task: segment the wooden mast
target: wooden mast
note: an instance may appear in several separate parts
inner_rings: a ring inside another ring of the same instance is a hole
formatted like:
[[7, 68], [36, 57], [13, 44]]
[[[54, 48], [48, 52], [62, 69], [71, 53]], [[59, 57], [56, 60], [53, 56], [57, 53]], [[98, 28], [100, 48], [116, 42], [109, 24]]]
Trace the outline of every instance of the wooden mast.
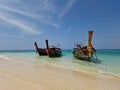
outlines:
[[48, 40], [44, 41], [46, 42], [46, 51], [49, 56], [49, 49]]
[[36, 48], [36, 51], [38, 54], [39, 50], [38, 46], [36, 41], [34, 44]]
[[88, 57], [92, 57], [92, 42], [91, 44], [92, 40], [93, 31], [88, 31], [88, 40], [87, 47], [88, 53]]

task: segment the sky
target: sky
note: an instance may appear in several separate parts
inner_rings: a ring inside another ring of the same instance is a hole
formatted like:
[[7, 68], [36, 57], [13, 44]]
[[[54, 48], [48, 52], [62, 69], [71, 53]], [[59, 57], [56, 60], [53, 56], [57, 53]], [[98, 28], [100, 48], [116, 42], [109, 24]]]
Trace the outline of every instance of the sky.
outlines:
[[49, 41], [49, 45], [58, 45], [63, 49], [72, 49], [74, 45], [74, 42], [81, 42], [85, 45], [86, 45], [88, 38], [88, 31], [90, 30], [94, 30], [92, 42], [93, 46], [97, 49], [120, 49], [120, 18], [120, 0], [0, 0], [0, 50], [10, 50], [35, 49], [34, 44], [35, 41], [37, 41], [39, 47], [45, 48], [45, 40], [48, 39]]

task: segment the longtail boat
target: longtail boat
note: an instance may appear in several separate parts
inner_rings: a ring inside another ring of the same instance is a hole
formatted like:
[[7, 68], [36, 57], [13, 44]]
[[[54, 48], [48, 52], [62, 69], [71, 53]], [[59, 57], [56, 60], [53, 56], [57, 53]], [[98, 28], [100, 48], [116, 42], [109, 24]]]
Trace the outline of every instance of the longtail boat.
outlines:
[[48, 40], [46, 40], [46, 51], [49, 57], [58, 57], [62, 56], [62, 52], [61, 48], [55, 47], [56, 46], [52, 47], [49, 47], [48, 42]]
[[72, 54], [73, 52], [73, 56], [81, 60], [90, 61], [91, 61], [92, 58], [95, 53], [96, 56], [96, 51], [92, 45], [91, 40], [92, 42], [92, 39], [93, 31], [88, 31], [88, 41], [86, 46], [84, 46], [80, 43], [74, 43], [74, 48]]
[[50, 57], [58, 57], [62, 56], [62, 52], [61, 48], [55, 47], [49, 47], [48, 42], [48, 40], [45, 40], [46, 46], [46, 48], [38, 48], [37, 42], [34, 43], [35, 47], [36, 47], [36, 51], [40, 56], [47, 55]]
[[37, 52], [40, 56], [44, 56], [47, 55], [46, 49], [44, 48], [38, 48], [37, 42], [35, 42], [34, 45], [36, 48], [36, 54]]

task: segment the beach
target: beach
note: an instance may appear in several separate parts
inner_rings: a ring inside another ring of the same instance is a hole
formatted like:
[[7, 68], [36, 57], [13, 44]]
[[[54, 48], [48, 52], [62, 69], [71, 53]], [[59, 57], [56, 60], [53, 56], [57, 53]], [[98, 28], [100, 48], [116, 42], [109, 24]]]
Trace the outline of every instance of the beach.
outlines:
[[1, 90], [120, 90], [120, 78], [105, 74], [102, 74], [89, 71], [82, 70], [82, 69], [78, 71], [63, 67], [52, 65], [48, 63], [44, 63], [28, 62], [17, 60], [13, 60], [9, 58], [0, 58], [0, 86]]

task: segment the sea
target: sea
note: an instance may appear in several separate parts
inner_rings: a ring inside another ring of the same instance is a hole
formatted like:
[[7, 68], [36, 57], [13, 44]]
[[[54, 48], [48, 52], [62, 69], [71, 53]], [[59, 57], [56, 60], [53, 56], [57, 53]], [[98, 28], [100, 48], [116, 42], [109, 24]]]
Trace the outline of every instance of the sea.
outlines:
[[64, 49], [66, 50], [62, 50], [62, 55], [63, 53], [62, 57], [56, 58], [50, 58], [47, 56], [39, 56], [36, 52], [35, 50], [0, 50], [0, 58], [11, 60], [16, 60], [22, 62], [20, 61], [25, 62], [29, 62], [34, 64], [36, 63], [47, 64], [54, 65], [62, 67], [71, 68], [69, 69], [79, 70], [79, 69], [92, 71], [94, 72], [106, 74], [115, 76], [116, 77], [120, 77], [120, 49], [97, 49], [96, 55], [98, 59], [98, 62], [90, 62], [76, 59], [72, 54], [72, 50], [70, 49]]

